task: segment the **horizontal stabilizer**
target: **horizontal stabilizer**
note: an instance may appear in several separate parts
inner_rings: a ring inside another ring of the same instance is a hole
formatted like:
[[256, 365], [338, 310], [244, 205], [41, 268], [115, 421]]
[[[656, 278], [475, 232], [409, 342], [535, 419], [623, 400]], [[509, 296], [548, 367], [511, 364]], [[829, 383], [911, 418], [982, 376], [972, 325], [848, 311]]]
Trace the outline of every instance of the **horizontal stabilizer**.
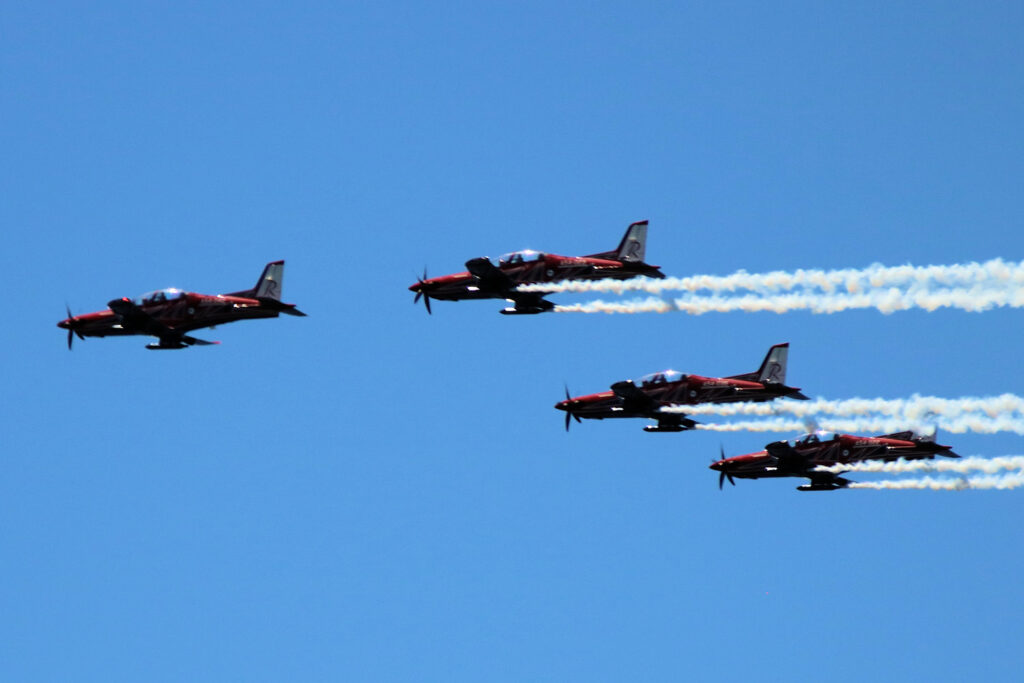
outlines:
[[298, 310], [295, 304], [287, 304], [275, 299], [263, 297], [257, 297], [258, 301], [265, 307], [283, 314], [304, 317], [308, 315]]

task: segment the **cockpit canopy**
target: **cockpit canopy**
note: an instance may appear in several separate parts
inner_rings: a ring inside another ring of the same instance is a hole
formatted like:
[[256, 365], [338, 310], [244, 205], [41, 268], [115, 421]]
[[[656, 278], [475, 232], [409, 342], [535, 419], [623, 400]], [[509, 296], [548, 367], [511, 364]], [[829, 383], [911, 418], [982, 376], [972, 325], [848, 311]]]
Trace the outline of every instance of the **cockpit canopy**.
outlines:
[[516, 265], [524, 263], [534, 262], [543, 259], [544, 253], [532, 250], [521, 250], [504, 254], [499, 259], [499, 265]]
[[836, 433], [827, 431], [819, 430], [799, 437], [792, 442], [794, 446], [814, 445], [834, 440], [840, 436]]
[[137, 305], [143, 305], [161, 303], [178, 299], [185, 296], [185, 292], [176, 288], [166, 288], [164, 289], [156, 290], [142, 295], [134, 300]]
[[670, 382], [674, 382], [679, 380], [684, 376], [681, 372], [673, 370], [660, 371], [662, 372], [651, 373], [643, 376], [634, 382], [642, 386], [648, 386], [662, 384]]

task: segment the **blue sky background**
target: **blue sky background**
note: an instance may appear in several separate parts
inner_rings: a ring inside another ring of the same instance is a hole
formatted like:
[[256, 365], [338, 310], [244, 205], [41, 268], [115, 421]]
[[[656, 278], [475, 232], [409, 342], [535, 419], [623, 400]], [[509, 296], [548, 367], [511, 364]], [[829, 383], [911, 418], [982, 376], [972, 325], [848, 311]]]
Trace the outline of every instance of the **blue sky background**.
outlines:
[[[576, 394], [665, 367], [711, 375], [753, 371], [771, 343], [790, 341], [790, 383], [829, 398], [1020, 394], [1020, 311], [954, 312], [513, 317], [497, 315], [502, 302], [437, 303], [429, 317], [406, 289], [426, 264], [433, 276], [462, 269], [465, 259], [527, 247], [571, 255], [612, 249], [630, 221], [651, 219], [648, 258], [671, 275], [1024, 258], [1023, 11], [1017, 3], [418, 3], [5, 3], [0, 6], [5, 304], [0, 517], [0, 672], [4, 680], [829, 680], [1019, 680], [1021, 495], [1014, 492], [794, 492], [795, 480], [745, 482], [719, 493], [710, 458], [758, 450], [776, 434], [643, 434], [640, 421], [586, 422], [566, 434], [555, 409], [565, 381]], [[287, 258], [285, 297], [311, 316], [243, 323], [200, 334], [222, 346], [150, 354], [142, 338], [87, 340], [68, 354], [58, 322], [66, 300], [77, 313], [100, 309], [109, 299], [171, 285], [214, 294], [251, 286], [266, 261]], [[943, 435], [962, 454], [1022, 454], [1019, 435]]]

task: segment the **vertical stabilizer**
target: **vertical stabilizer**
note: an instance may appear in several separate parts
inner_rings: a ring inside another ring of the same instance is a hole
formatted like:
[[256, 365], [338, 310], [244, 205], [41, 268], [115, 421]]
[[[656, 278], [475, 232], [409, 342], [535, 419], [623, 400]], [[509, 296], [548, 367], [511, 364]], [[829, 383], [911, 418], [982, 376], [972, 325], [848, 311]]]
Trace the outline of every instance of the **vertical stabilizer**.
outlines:
[[772, 346], [761, 365], [757, 375], [757, 381], [764, 383], [772, 383], [785, 384], [788, 358], [788, 343], [785, 343]]
[[616, 258], [623, 262], [635, 263], [644, 262], [648, 224], [647, 220], [630, 224], [616, 252]]
[[268, 263], [265, 268], [254, 289], [254, 294], [255, 298], [268, 298], [280, 301], [283, 285], [283, 278], [284, 260]]

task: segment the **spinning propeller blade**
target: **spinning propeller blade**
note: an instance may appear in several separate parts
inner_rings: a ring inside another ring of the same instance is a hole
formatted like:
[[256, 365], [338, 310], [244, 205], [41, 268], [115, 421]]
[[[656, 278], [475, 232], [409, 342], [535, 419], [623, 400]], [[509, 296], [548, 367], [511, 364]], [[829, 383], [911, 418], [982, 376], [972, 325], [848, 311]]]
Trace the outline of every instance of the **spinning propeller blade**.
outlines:
[[421, 277], [416, 277], [418, 282], [421, 287], [416, 293], [413, 304], [418, 303], [422, 295], [425, 305], [428, 314], [432, 314], [429, 296], [422, 287], [427, 279], [428, 279], [426, 266], [424, 267], [423, 276]]
[[75, 328], [76, 321], [75, 317], [71, 313], [69, 305], [66, 302], [66, 309], [67, 317], [69, 322], [68, 326], [67, 345], [70, 351], [72, 348], [73, 336], [78, 336], [78, 338], [84, 341], [85, 338], [79, 330]]
[[[568, 432], [570, 427], [570, 423], [572, 415], [567, 406], [566, 414], [565, 419], [565, 431]], [[570, 400], [570, 393], [568, 389], [567, 384], [564, 385], [565, 391], [566, 400]]]
[[[731, 485], [735, 486], [735, 482], [732, 476], [727, 471], [723, 469], [720, 473], [718, 485], [719, 489], [722, 490], [725, 480], [728, 479]], [[725, 459], [724, 451], [724, 447], [720, 445], [720, 461]]]
[[[582, 422], [581, 418], [570, 410], [568, 405], [566, 406], [565, 429], [568, 433], [570, 424], [570, 419], [574, 419], [578, 423]], [[567, 401], [571, 400], [571, 395], [566, 383], [565, 388], [565, 396]]]

